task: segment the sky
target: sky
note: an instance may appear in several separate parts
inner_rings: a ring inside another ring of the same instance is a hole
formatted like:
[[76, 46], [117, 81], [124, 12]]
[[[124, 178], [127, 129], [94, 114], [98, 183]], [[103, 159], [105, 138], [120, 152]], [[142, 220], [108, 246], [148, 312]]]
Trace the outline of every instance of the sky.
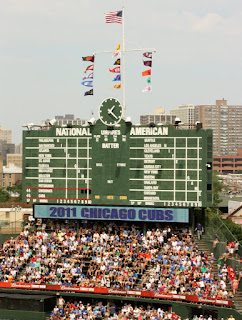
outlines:
[[115, 74], [109, 72], [109, 68], [113, 68], [114, 60], [111, 53], [97, 53], [95, 57], [94, 82], [94, 95], [85, 97], [84, 92], [90, 89], [81, 85], [85, 69], [89, 64], [82, 61], [82, 57], [98, 52], [116, 49], [118, 43], [122, 41], [122, 24], [105, 24], [104, 13], [124, 9], [125, 50], [154, 48], [151, 82], [152, 92], [143, 93], [142, 89], [147, 85], [145, 77], [142, 77], [142, 71], [146, 70], [143, 64], [143, 51], [129, 52], [125, 54], [125, 69], [126, 79], [125, 84], [126, 116], [131, 116], [133, 123], [139, 123], [140, 114], [153, 114], [155, 108], [164, 107], [168, 113], [171, 108], [176, 108], [181, 104], [214, 104], [216, 99], [226, 98], [229, 104], [242, 104], [242, 0], [171, 0], [91, 0], [0, 0], [0, 125], [13, 131], [13, 143], [20, 143], [22, 138], [22, 125], [28, 123], [40, 124], [42, 120], [59, 115], [72, 114], [83, 119], [89, 119], [93, 113], [97, 119], [100, 104], [106, 97], [114, 97], [122, 101], [122, 89], [111, 90]]

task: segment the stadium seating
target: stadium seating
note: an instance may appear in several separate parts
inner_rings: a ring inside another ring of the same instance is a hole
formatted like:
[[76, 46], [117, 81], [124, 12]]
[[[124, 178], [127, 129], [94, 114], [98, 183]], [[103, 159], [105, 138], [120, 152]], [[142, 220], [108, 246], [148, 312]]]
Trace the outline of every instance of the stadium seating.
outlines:
[[83, 304], [82, 301], [75, 301], [73, 302], [68, 302], [60, 305], [56, 305], [52, 311], [50, 315], [50, 320], [68, 319], [72, 320], [77, 319], [107, 319], [111, 320], [116, 319], [121, 319], [125, 320], [130, 319], [136, 319], [140, 320], [145, 319], [172, 319], [176, 320], [181, 319], [178, 315], [173, 312], [164, 310], [160, 308], [143, 307], [133, 306], [130, 304], [124, 304], [119, 307], [112, 303], [103, 304], [101, 301], [93, 305], [89, 304]]
[[1, 249], [0, 264], [0, 282], [16, 282], [42, 284], [90, 287], [100, 287], [130, 290], [135, 289], [163, 293], [182, 294], [225, 299], [231, 299], [233, 295], [231, 291], [227, 290], [227, 282], [231, 281], [231, 273], [226, 266], [222, 267], [216, 276], [214, 269], [214, 259], [199, 251], [192, 235], [186, 230], [173, 230], [169, 227], [151, 229], [144, 235], [138, 226], [123, 223], [119, 224], [112, 222], [104, 226], [99, 225], [95, 222], [85, 222], [78, 231], [74, 225], [50, 221], [45, 230], [42, 226], [35, 231], [31, 231], [27, 228], [15, 239], [6, 240]]

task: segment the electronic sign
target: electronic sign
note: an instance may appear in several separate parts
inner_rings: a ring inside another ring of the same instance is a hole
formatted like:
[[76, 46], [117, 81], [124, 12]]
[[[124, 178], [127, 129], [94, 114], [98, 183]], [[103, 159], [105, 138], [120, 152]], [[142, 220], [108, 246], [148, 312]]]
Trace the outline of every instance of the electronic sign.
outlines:
[[115, 99], [110, 98], [105, 100], [101, 105], [99, 114], [100, 118], [94, 123], [84, 126], [62, 127], [55, 126], [44, 128], [44, 130], [24, 130], [23, 135], [23, 193], [24, 201], [36, 203], [44, 203], [92, 205], [150, 206], [161, 207], [206, 207], [212, 205], [212, 131], [201, 129], [181, 129], [177, 126], [155, 125], [133, 125], [124, 121], [120, 116], [121, 112], [119, 102]]

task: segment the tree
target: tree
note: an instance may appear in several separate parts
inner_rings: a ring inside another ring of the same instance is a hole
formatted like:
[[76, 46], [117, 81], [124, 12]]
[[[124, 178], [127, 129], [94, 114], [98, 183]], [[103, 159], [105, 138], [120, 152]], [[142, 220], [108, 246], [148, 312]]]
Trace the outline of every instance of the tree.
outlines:
[[2, 188], [0, 188], [0, 202], [5, 202], [9, 201], [10, 197], [9, 193], [5, 190]]
[[234, 174], [242, 174], [242, 170], [238, 170], [234, 172], [236, 173]]
[[221, 178], [219, 176], [217, 171], [213, 171], [213, 208], [218, 208], [219, 203], [223, 201], [222, 200], [220, 197], [220, 193], [222, 190], [224, 186], [223, 187], [223, 182]]

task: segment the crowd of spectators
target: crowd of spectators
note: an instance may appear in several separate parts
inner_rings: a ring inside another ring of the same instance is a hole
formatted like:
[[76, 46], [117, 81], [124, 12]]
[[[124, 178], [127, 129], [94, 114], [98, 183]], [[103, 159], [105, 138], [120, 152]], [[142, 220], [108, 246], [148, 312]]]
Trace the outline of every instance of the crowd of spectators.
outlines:
[[141, 320], [145, 319], [156, 320], [168, 320], [172, 319], [177, 320], [182, 319], [174, 312], [170, 311], [166, 311], [161, 308], [153, 308], [150, 306], [147, 307], [141, 306], [140, 307], [136, 306], [135, 307], [130, 304], [124, 304], [118, 308], [115, 304], [108, 302], [106, 305], [101, 302], [94, 304], [86, 303], [88, 304], [83, 304], [82, 301], [66, 302], [65, 302], [55, 306], [53, 310], [50, 315], [50, 320], [59, 320], [63, 319], [67, 320], [84, 319], [104, 319], [111, 320], [118, 319], [123, 320], [134, 319]]
[[231, 242], [227, 242], [225, 251], [223, 255], [222, 254], [222, 258], [224, 259], [225, 262], [228, 258], [234, 258], [238, 259], [239, 258], [238, 254], [239, 250], [239, 243], [237, 240], [236, 242], [232, 241]]
[[[113, 303], [109, 301], [105, 303], [101, 301], [93, 304], [87, 303], [83, 303], [82, 301], [76, 302], [78, 300], [65, 302], [65, 300], [61, 297], [60, 297], [57, 304], [52, 311], [50, 315], [50, 320], [69, 320], [84, 319], [88, 320], [97, 319], [115, 320], [113, 319], [123, 320], [127, 320], [134, 319], [141, 320], [145, 319], [154, 320], [181, 320], [181, 317], [170, 309], [166, 310], [160, 306], [155, 308], [149, 305], [147, 306], [134, 306], [129, 303], [123, 303], [122, 305], [118, 306]], [[183, 318], [183, 320], [228, 320], [237, 320], [232, 316], [225, 318], [218, 318], [209, 314], [207, 315], [195, 315], [190, 318]]]
[[15, 281], [20, 271], [24, 269], [27, 264], [32, 256], [35, 249], [45, 243], [48, 235], [45, 231], [31, 232], [30, 233], [28, 229], [24, 229], [18, 237], [14, 239], [12, 237], [4, 242], [0, 249], [0, 281], [11, 282]]
[[[135, 289], [166, 293], [194, 295], [206, 297], [230, 299], [236, 293], [239, 280], [230, 266], [230, 270], [226, 265], [219, 267], [219, 274], [215, 276], [213, 255], [209, 256], [205, 252], [200, 252], [194, 238], [188, 230], [173, 230], [169, 227], [150, 229], [145, 235], [137, 225], [119, 224], [112, 222], [104, 226], [94, 222], [85, 222], [78, 231], [75, 224], [56, 223], [52, 221], [48, 227], [50, 232], [46, 232], [44, 227], [40, 226], [36, 231], [31, 231], [25, 228], [18, 238], [6, 241], [1, 248], [0, 281], [10, 282], [15, 281], [28, 283], [77, 286], [106, 287], [121, 289]], [[226, 287], [229, 280], [233, 286], [233, 292]]]

